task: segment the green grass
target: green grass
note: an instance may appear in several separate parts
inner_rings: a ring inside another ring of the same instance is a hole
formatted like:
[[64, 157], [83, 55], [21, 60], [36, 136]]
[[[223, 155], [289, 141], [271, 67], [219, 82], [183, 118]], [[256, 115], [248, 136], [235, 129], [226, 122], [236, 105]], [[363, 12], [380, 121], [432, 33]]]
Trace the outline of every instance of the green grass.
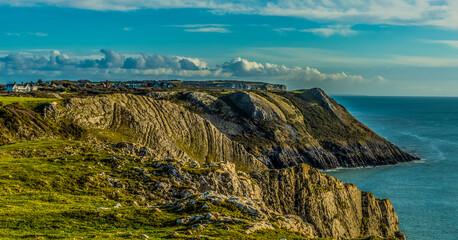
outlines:
[[[216, 223], [191, 235], [186, 234], [187, 226], [176, 226], [176, 220], [180, 217], [205, 213], [200, 206], [178, 212], [162, 207], [162, 212], [132, 204], [134, 199], [132, 190], [116, 188], [107, 185], [106, 176], [100, 176], [102, 172], [131, 184], [138, 184], [139, 180], [134, 177], [129, 178], [113, 169], [112, 164], [106, 161], [110, 158], [110, 153], [99, 150], [92, 150], [88, 144], [75, 141], [55, 140], [21, 142], [0, 146], [0, 217], [0, 239], [126, 239], [127, 233], [133, 234], [127, 239], [142, 239], [141, 234], [146, 234], [152, 239], [160, 239], [169, 238], [172, 233], [178, 232], [176, 239], [186, 239], [201, 235], [206, 239], [277, 239], [284, 237], [291, 239], [300, 239], [300, 235], [281, 230], [257, 232], [248, 236], [244, 232], [249, 218], [231, 205], [224, 203], [217, 205], [202, 201], [198, 206], [208, 203], [211, 211], [239, 218], [244, 221], [238, 224], [222, 224]], [[121, 170], [128, 170], [139, 163], [135, 157], [126, 157]], [[46, 155], [48, 157], [21, 157], [22, 153], [34, 152], [38, 156]], [[116, 203], [121, 203], [123, 207], [118, 209], [110, 208]], [[70, 154], [63, 150], [69, 148], [76, 153]], [[99, 207], [106, 207], [111, 209], [96, 209]], [[224, 230], [226, 225], [231, 229]]]
[[102, 141], [107, 142], [113, 143], [122, 142], [130, 142], [134, 140], [135, 138], [135, 132], [131, 129], [127, 127], [121, 127], [115, 130], [111, 129], [92, 129], [87, 133], [92, 135], [96, 138]]
[[[151, 159], [142, 164], [139, 158], [132, 156], [123, 156], [121, 168], [113, 168], [112, 152], [94, 149], [90, 143], [62, 140], [23, 141], [0, 147], [0, 239], [144, 239], [140, 236], [145, 233], [151, 239], [191, 239], [202, 235], [201, 239], [305, 239], [301, 235], [277, 228], [273, 230], [260, 231], [249, 235], [245, 234], [245, 228], [252, 220], [229, 202], [215, 203], [199, 199], [195, 205], [189, 204], [183, 211], [177, 212], [152, 199], [152, 205], [160, 207], [161, 211], [134, 204], [136, 188], [132, 189], [115, 188], [108, 185], [107, 176], [121, 180], [128, 185], [146, 184], [140, 175], [133, 176], [128, 173], [134, 166], [148, 168], [150, 172], [161, 170], [157, 168], [152, 168]], [[210, 211], [240, 219], [241, 223], [213, 223], [201, 230], [194, 230], [191, 235], [186, 233], [190, 226], [177, 225], [176, 220], [182, 217], [203, 214]], [[196, 172], [190, 169], [182, 169], [198, 176], [207, 173], [208, 169]], [[163, 175], [153, 175], [152, 183], [165, 180]], [[38, 157], [21, 157], [25, 153], [34, 152]], [[116, 203], [121, 203], [121, 208], [111, 208]], [[209, 205], [208, 210], [201, 207], [205, 204]], [[100, 206], [108, 209], [98, 209]], [[172, 236], [176, 231], [177, 235]]]
[[25, 108], [33, 110], [45, 104], [47, 104], [56, 101], [61, 101], [61, 99], [53, 98], [40, 98], [26, 97], [22, 97], [2, 96], [4, 97], [0, 97], [0, 102], [4, 104], [2, 105], [7, 105], [15, 103], [19, 103], [21, 105]]
[[[105, 178], [97, 176], [102, 172], [110, 172], [111, 168], [101, 163], [108, 155], [103, 152], [90, 152], [74, 155], [64, 155], [55, 149], [76, 146], [77, 142], [69, 141], [47, 140], [39, 141], [22, 142], [0, 146], [0, 153], [9, 153], [13, 151], [24, 151], [33, 149], [38, 152], [45, 152], [53, 156], [47, 157], [19, 158], [0, 158], [0, 217], [0, 239], [71, 239], [80, 237], [94, 239], [124, 239], [126, 232], [131, 232], [134, 239], [139, 239], [141, 234], [146, 234], [152, 237], [157, 236], [162, 238], [179, 229], [173, 226], [165, 226], [178, 218], [177, 214], [164, 212], [158, 213], [150, 209], [134, 207], [128, 202], [128, 196], [121, 196], [118, 200], [109, 195], [117, 190], [100, 184]], [[118, 209], [98, 210], [97, 207], [110, 207], [119, 202], [125, 207]], [[92, 183], [89, 178], [95, 179]], [[124, 192], [119, 195], [128, 195]]]
[[6, 196], [2, 196], [0, 203], [0, 212], [2, 216], [0, 223], [0, 239], [9, 239], [32, 238], [39, 239], [69, 239], [74, 238], [107, 239], [123, 239], [128, 232], [132, 233], [133, 239], [139, 239], [141, 234], [146, 234], [152, 237], [162, 238], [181, 228], [168, 225], [178, 216], [165, 212], [159, 213], [151, 209], [132, 207], [100, 210], [96, 207], [103, 206], [109, 207], [113, 205], [114, 201], [107, 201], [100, 197], [94, 196], [82, 196], [50, 192], [36, 192], [36, 191]]
[[0, 152], [8, 150], [19, 150], [17, 149], [23, 150], [27, 149], [38, 148], [42, 150], [45, 149], [62, 148], [62, 146], [74, 146], [78, 145], [79, 141], [61, 140], [48, 139], [44, 140], [40, 140], [24, 141], [17, 142], [10, 144], [4, 145], [0, 145]]

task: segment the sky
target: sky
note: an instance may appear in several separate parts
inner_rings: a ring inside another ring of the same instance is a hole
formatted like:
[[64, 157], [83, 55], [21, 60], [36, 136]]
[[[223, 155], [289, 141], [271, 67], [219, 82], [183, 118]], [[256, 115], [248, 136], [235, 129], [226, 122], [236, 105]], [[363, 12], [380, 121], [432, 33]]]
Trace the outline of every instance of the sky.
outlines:
[[218, 0], [0, 0], [0, 83], [24, 82], [60, 79], [89, 79], [95, 81], [111, 80], [118, 81], [156, 79], [211, 80], [217, 79], [257, 81], [285, 84], [289, 90], [318, 87], [333, 95], [435, 96], [458, 96], [458, 1], [446, 0], [241, 0], [234, 1]]

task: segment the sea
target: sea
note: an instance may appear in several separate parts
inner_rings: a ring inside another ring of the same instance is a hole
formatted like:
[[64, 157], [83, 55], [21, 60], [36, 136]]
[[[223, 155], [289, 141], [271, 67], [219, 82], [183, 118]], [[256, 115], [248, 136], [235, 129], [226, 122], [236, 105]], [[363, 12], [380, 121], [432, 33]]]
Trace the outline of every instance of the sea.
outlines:
[[372, 192], [376, 198], [389, 198], [395, 209], [400, 221], [400, 230], [406, 234], [408, 240], [453, 240], [458, 239], [458, 98], [436, 97], [380, 97], [358, 96], [332, 96], [336, 101], [344, 106], [357, 119], [383, 137], [407, 152], [422, 159], [417, 161], [388, 166], [348, 169], [341, 168], [325, 172], [345, 183], [354, 183], [360, 190]]

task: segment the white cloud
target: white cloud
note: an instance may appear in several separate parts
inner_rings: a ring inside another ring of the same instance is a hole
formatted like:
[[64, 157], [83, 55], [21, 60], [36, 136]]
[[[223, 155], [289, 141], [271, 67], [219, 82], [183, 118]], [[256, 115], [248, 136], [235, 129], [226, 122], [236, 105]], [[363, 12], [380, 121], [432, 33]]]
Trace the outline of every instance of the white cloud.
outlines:
[[196, 28], [213, 27], [227, 27], [232, 25], [224, 24], [184, 24], [182, 25], [170, 25], [174, 27], [189, 28]]
[[376, 79], [379, 83], [385, 83], [389, 81], [385, 78], [381, 76], [377, 76]]
[[454, 29], [458, 29], [458, 1], [454, 0], [312, 0], [269, 0], [265, 1], [257, 0], [245, 1], [217, 0], [101, 0], [22, 0], [0, 0], [0, 5], [21, 6], [36, 6], [44, 4], [60, 7], [66, 7], [105, 11], [109, 10], [118, 11], [127, 11], [148, 8], [156, 9], [167, 8], [202, 8], [207, 9], [216, 14], [224, 14], [229, 13], [300, 17], [315, 20], [333, 21], [344, 24], [381, 24], [404, 25], [423, 25], [436, 26]]
[[329, 37], [333, 35], [339, 35], [344, 36], [355, 35], [359, 32], [351, 29], [352, 25], [330, 25], [325, 27], [319, 28], [300, 29], [292, 28], [278, 28], [272, 29], [275, 31], [281, 34], [285, 32], [305, 32], [312, 33], [316, 35], [327, 37]]
[[196, 8], [219, 9], [232, 9], [238, 7], [241, 9], [245, 8], [245, 4], [235, 4], [228, 0], [150, 0], [77, 0], [79, 1], [71, 0], [17, 0], [13, 1], [7, 0], [0, 0], [0, 4], [22, 7], [38, 6], [43, 4], [60, 7], [67, 7], [94, 10], [105, 11], [109, 10], [116, 11], [128, 11], [146, 8], [156, 9], [169, 8]]
[[425, 42], [432, 43], [440, 44], [444, 44], [449, 46], [451, 47], [458, 48], [458, 40], [425, 40]]
[[208, 78], [241, 79], [269, 80], [313, 81], [317, 82], [328, 81], [361, 82], [367, 81], [363, 76], [344, 73], [322, 73], [318, 69], [309, 67], [291, 67], [268, 63], [261, 63], [240, 58], [236, 58], [221, 65], [209, 66], [205, 61], [195, 58], [154, 54], [132, 54], [127, 58], [116, 51], [108, 49], [101, 49], [103, 56], [96, 58], [92, 57], [80, 58], [72, 57], [54, 49], [48, 57], [37, 54], [42, 52], [22, 54], [11, 54], [0, 58], [0, 76], [30, 77], [53, 76], [67, 78], [89, 78], [94, 77], [98, 79], [131, 79], [137, 76], [163, 77], [168, 78]]
[[49, 62], [47, 64], [47, 69], [51, 69], [58, 70], [64, 67], [65, 66], [69, 66], [74, 65], [76, 64], [74, 60], [73, 60], [66, 54], [61, 54], [61, 52], [57, 50], [53, 50], [49, 58]]
[[20, 37], [22, 35], [20, 33], [14, 32], [7, 32], [9, 33], [5, 33], [5, 35], [10, 36]]
[[16, 32], [9, 32], [4, 34], [8, 36], [12, 36], [19, 37], [25, 35], [41, 37], [47, 37], [48, 35], [47, 33], [39, 32], [28, 32], [25, 34], [18, 33]]
[[185, 24], [183, 25], [172, 25], [170, 26], [175, 27], [184, 28], [184, 31], [189, 32], [206, 32], [223, 33], [227, 33], [231, 32], [225, 27], [231, 26], [232, 25], [222, 24]]
[[329, 26], [325, 28], [321, 28], [303, 29], [298, 31], [305, 32], [309, 32], [318, 35], [326, 37], [329, 37], [333, 35], [340, 35], [344, 36], [355, 35], [359, 32], [358, 31], [352, 30], [350, 25], [335, 25], [333, 26]]
[[228, 29], [216, 27], [208, 27], [204, 28], [201, 28], [185, 29], [186, 32], [206, 32], [223, 33], [229, 33], [230, 31]]
[[[260, 14], [267, 15], [300, 17], [315, 20], [333, 20], [353, 24], [357, 23], [374, 24], [415, 25], [430, 25], [443, 26], [444, 24], [436, 21], [441, 20], [454, 18], [453, 9], [457, 10], [457, 5], [452, 1], [409, 0], [327, 0], [310, 1], [292, 0], [283, 0], [285, 1], [271, 2], [267, 3], [266, 7], [260, 10]], [[455, 23], [455, 27], [458, 27], [458, 23]]]
[[328, 80], [337, 81], [363, 82], [365, 78], [359, 75], [350, 75], [343, 72], [341, 73], [335, 73], [331, 74], [321, 73], [318, 69], [309, 67], [288, 67], [284, 65], [280, 65], [268, 63], [263, 64], [241, 58], [237, 58], [229, 62], [223, 63], [222, 68], [223, 72], [231, 73], [233, 76], [240, 77], [248, 77], [279, 78], [285, 80], [314, 81], [324, 81]]
[[80, 61], [78, 67], [83, 68], [106, 68], [104, 69], [113, 68], [119, 68], [123, 66], [125, 61], [125, 57], [120, 55], [119, 53], [113, 50], [107, 49], [103, 49], [99, 51], [105, 56], [103, 58], [99, 59], [92, 59], [88, 58]]
[[126, 31], [131, 31], [132, 29], [128, 27], [125, 27], [121, 30]]
[[30, 32], [27, 34], [40, 37], [46, 37], [49, 35], [47, 33], [37, 32]]
[[283, 28], [278, 28], [272, 29], [275, 31], [279, 33], [288, 32], [295, 31], [299, 31], [295, 28], [287, 27]]

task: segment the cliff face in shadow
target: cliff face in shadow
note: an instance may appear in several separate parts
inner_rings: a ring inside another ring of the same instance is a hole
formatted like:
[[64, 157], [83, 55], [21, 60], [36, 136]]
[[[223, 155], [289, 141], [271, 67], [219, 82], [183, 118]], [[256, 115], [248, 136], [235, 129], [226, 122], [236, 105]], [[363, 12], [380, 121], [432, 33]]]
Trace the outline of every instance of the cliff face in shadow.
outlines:
[[76, 138], [81, 137], [82, 130], [79, 127], [68, 122], [61, 122], [57, 123], [43, 118], [42, 114], [39, 113], [24, 107], [16, 102], [5, 106], [0, 106], [0, 145], [8, 144], [13, 142], [25, 140], [36, 140], [48, 138]]
[[44, 121], [40, 115], [30, 110], [22, 108], [19, 104], [13, 104], [0, 108], [0, 145], [6, 144], [11, 142], [15, 140], [26, 139], [36, 139], [46, 135], [46, 132], [51, 130], [48, 126]]

